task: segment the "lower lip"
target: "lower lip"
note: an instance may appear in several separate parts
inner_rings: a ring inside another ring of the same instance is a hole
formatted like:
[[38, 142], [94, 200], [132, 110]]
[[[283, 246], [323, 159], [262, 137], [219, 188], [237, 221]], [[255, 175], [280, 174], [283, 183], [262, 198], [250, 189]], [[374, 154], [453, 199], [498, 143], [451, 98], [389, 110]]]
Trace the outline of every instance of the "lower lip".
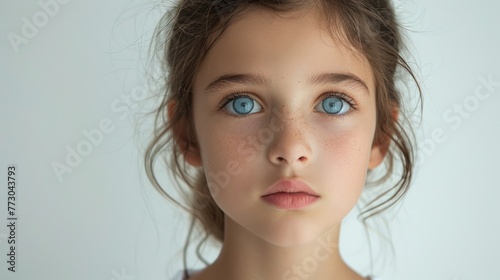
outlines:
[[276, 193], [265, 196], [261, 198], [268, 203], [283, 209], [298, 209], [303, 208], [314, 203], [319, 197], [305, 193], [287, 193], [279, 192], [281, 193]]

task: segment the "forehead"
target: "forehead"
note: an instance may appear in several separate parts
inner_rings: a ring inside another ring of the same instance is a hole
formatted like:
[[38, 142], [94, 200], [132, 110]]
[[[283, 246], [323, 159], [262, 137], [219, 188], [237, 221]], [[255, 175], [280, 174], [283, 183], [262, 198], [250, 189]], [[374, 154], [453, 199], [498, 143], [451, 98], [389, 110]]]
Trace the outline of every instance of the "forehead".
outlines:
[[364, 80], [372, 91], [374, 87], [371, 68], [365, 57], [347, 44], [347, 40], [338, 40], [343, 38], [343, 34], [332, 34], [332, 29], [325, 25], [324, 16], [320, 15], [315, 9], [303, 9], [291, 12], [279, 13], [260, 7], [252, 7], [232, 22], [208, 52], [199, 69], [195, 84], [206, 84], [211, 78], [229, 73], [256, 72], [265, 76], [298, 79], [311, 75], [327, 72], [333, 72], [352, 73]]

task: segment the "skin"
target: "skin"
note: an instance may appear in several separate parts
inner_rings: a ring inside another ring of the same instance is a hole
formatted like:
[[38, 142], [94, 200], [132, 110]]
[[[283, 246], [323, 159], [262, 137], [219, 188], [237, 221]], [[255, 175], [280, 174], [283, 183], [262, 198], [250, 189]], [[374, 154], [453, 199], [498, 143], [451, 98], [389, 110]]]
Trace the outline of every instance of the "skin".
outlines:
[[[214, 200], [225, 214], [225, 238], [220, 255], [212, 265], [192, 277], [193, 280], [216, 279], [291, 279], [364, 279], [343, 262], [338, 246], [341, 221], [356, 204], [364, 186], [367, 172], [382, 162], [388, 145], [375, 145], [376, 117], [375, 85], [371, 70], [365, 58], [332, 38], [315, 10], [305, 10], [281, 15], [256, 7], [230, 25], [218, 42], [213, 46], [200, 66], [193, 85], [193, 117], [198, 146], [185, 152], [187, 162], [204, 170]], [[308, 184], [320, 196], [316, 202], [302, 209], [294, 210], [283, 210], [268, 204], [260, 198], [272, 184], [283, 178], [297, 178]], [[254, 112], [240, 117], [231, 112], [231, 104], [218, 108], [225, 97], [234, 92], [241, 92], [254, 100]], [[321, 109], [328, 92], [341, 92], [353, 105], [344, 115], [331, 115]], [[312, 78], [327, 73], [355, 77], [361, 81], [334, 79], [323, 79], [320, 83]], [[234, 79], [230, 81], [215, 83], [220, 77], [233, 74], [257, 76], [261, 79]], [[175, 136], [182, 142], [185, 137], [182, 129], [178, 129]]]

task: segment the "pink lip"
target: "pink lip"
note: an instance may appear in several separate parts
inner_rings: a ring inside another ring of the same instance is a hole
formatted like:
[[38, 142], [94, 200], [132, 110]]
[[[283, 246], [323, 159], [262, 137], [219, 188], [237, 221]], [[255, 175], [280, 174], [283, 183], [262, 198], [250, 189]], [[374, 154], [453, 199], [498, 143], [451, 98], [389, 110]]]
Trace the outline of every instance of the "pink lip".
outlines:
[[319, 195], [312, 190], [308, 185], [303, 182], [299, 180], [293, 179], [294, 180], [287, 179], [289, 180], [280, 180], [272, 186], [270, 188], [261, 198], [266, 202], [283, 209], [298, 209], [303, 208], [313, 203], [319, 199]]

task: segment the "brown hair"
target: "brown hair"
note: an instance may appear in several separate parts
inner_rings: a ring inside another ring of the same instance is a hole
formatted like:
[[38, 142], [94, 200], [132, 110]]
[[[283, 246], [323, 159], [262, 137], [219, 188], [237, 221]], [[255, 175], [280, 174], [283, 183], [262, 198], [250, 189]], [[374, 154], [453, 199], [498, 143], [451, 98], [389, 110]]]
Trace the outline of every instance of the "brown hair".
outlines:
[[[164, 79], [163, 98], [156, 111], [154, 133], [145, 155], [145, 167], [149, 178], [159, 192], [190, 212], [193, 216], [190, 233], [186, 242], [185, 253], [195, 224], [202, 227], [205, 237], [200, 244], [211, 236], [222, 243], [224, 239], [224, 216], [210, 195], [203, 170], [193, 168], [187, 165], [182, 151], [196, 149], [197, 142], [192, 118], [191, 89], [198, 68], [207, 52], [233, 20], [253, 6], [260, 6], [276, 12], [292, 11], [307, 7], [313, 7], [320, 11], [332, 32], [342, 42], [365, 56], [373, 70], [376, 85], [377, 127], [374, 142], [391, 141], [385, 160], [385, 174], [374, 182], [378, 184], [386, 181], [393, 175], [397, 162], [401, 164], [401, 173], [392, 187], [386, 190], [366, 204], [362, 214], [363, 221], [389, 208], [402, 198], [410, 185], [414, 160], [411, 129], [403, 127], [404, 113], [400, 113], [397, 122], [393, 116], [395, 110], [402, 111], [401, 93], [398, 89], [399, 73], [406, 72], [415, 83], [420, 95], [420, 89], [414, 73], [401, 54], [403, 46], [399, 25], [395, 17], [394, 10], [388, 0], [265, 0], [181, 0], [170, 13], [165, 14], [158, 25], [155, 34], [156, 44], [152, 45], [158, 53], [163, 69]], [[161, 187], [154, 173], [154, 166], [156, 159], [162, 156], [169, 161], [170, 169], [180, 191], [187, 203], [180, 203]], [[187, 141], [181, 142], [174, 139], [172, 131], [176, 129], [184, 129]], [[167, 103], [175, 99], [176, 105], [168, 115]]]

